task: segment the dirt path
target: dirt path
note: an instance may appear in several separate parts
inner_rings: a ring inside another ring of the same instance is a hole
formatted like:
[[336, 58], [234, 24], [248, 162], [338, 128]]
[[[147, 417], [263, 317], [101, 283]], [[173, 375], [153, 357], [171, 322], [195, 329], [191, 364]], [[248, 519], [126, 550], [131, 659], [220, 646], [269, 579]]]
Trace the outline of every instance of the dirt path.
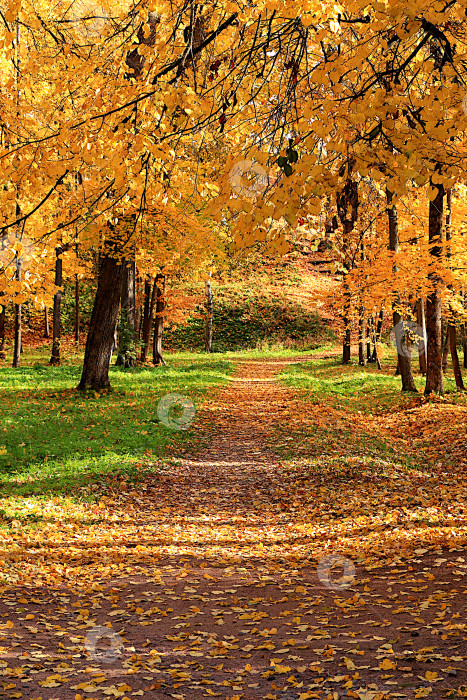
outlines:
[[[297, 488], [301, 476], [287, 473], [271, 446], [277, 426], [296, 422], [305, 407], [274, 379], [286, 361], [243, 362], [236, 376], [199, 413], [195, 421], [213, 435], [210, 446], [178, 461], [145, 489], [122, 490], [100, 505], [101, 521], [86, 528], [72, 523], [64, 523], [64, 543], [21, 541], [16, 560], [24, 572], [36, 572], [37, 583], [4, 589], [0, 605], [0, 698], [88, 699], [103, 698], [200, 698], [302, 700], [310, 698], [377, 700], [384, 698], [467, 697], [465, 603], [467, 563], [462, 547], [420, 549], [409, 562], [395, 559], [391, 566], [346, 556], [339, 523], [330, 524], [328, 513], [320, 511], [320, 492], [312, 487]], [[68, 548], [66, 568], [62, 562], [64, 547]], [[38, 582], [47, 575], [47, 586]]]

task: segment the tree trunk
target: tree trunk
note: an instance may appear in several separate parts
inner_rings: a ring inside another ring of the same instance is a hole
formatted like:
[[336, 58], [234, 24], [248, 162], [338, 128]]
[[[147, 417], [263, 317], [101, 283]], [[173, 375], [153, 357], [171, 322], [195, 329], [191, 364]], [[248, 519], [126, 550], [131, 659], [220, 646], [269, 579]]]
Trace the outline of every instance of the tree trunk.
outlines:
[[[382, 327], [383, 313], [384, 312], [380, 311], [380, 317], [378, 321], [378, 326], [375, 327], [373, 322], [374, 344], [372, 357], [372, 361], [376, 363], [378, 370], [381, 370], [381, 363], [379, 359], [377, 345], [379, 341], [378, 334], [378, 328], [379, 326], [379, 333], [381, 336]], [[381, 320], [381, 326], [379, 325]]]
[[98, 390], [110, 387], [109, 374], [110, 361], [114, 339], [114, 335], [117, 322], [120, 302], [122, 283], [124, 275], [124, 265], [117, 263], [119, 262], [107, 253], [102, 255], [98, 280], [98, 286], [94, 303], [86, 345], [82, 376], [77, 389], [82, 390], [91, 389]]
[[350, 308], [347, 302], [350, 296], [348, 290], [346, 283], [344, 283], [344, 290], [345, 304], [343, 318], [344, 330], [343, 349], [342, 360], [343, 364], [349, 364], [351, 359], [351, 331], [350, 312]]
[[80, 299], [79, 282], [79, 278], [77, 273], [75, 279], [75, 338], [75, 342], [78, 348], [79, 345], [80, 333]]
[[5, 359], [5, 330], [6, 310], [5, 305], [2, 305], [0, 313], [0, 358], [1, 360]]
[[135, 289], [136, 287], [135, 296], [135, 337], [138, 341], [141, 337], [141, 306], [139, 302], [140, 296], [141, 285], [142, 281], [139, 275], [138, 277], [137, 275], [136, 280]]
[[419, 353], [419, 365], [420, 371], [425, 377], [426, 373], [426, 341], [427, 343], [426, 334], [425, 311], [425, 306], [424, 299], [419, 299], [416, 304], [416, 317], [417, 325], [422, 329], [423, 335], [423, 351]]
[[466, 368], [467, 370], [467, 326], [464, 325], [463, 330], [463, 348], [464, 364], [464, 368]]
[[465, 387], [463, 381], [460, 365], [457, 348], [457, 330], [455, 324], [449, 324], [448, 329], [448, 335], [454, 375], [457, 389], [460, 391], [465, 391]]
[[122, 285], [121, 300], [120, 329], [118, 347], [118, 353], [116, 364], [127, 368], [136, 366], [137, 362], [136, 333], [136, 319], [135, 294], [136, 272], [134, 260], [127, 260], [124, 264], [124, 276]]
[[363, 307], [359, 307], [358, 328], [359, 357], [359, 365], [364, 366], [366, 365], [365, 348], [365, 329], [364, 312]]
[[444, 338], [442, 356], [442, 370], [444, 374], [447, 372], [448, 362], [448, 357], [450, 345], [449, 336], [450, 328], [450, 324], [448, 321], [446, 328], [446, 333]]
[[157, 284], [155, 279], [151, 289], [151, 281], [147, 282], [147, 288], [145, 285], [145, 303], [144, 314], [143, 331], [141, 357], [141, 362], [146, 362], [148, 357], [149, 352], [153, 315], [156, 301], [157, 291]]
[[[343, 317], [344, 332], [343, 341], [343, 349], [342, 360], [343, 364], [349, 364], [351, 356], [351, 295], [347, 280], [347, 276], [350, 271], [351, 265], [350, 236], [358, 217], [358, 208], [359, 204], [358, 195], [358, 183], [351, 179], [351, 174], [354, 164], [352, 161], [348, 161], [345, 166], [348, 172], [346, 183], [341, 192], [337, 193], [337, 207], [338, 215], [343, 227], [343, 251], [344, 255], [343, 272], [343, 296], [344, 300]], [[343, 170], [342, 175], [346, 172]]]
[[154, 325], [153, 348], [153, 364], [157, 366], [166, 365], [165, 361], [162, 355], [163, 316], [165, 305], [164, 295], [165, 277], [162, 275], [157, 275], [155, 280], [156, 292], [156, 312]]
[[20, 366], [20, 359], [22, 348], [22, 306], [15, 303], [14, 308], [15, 313], [14, 328], [14, 346], [12, 367], [17, 368]]
[[56, 250], [55, 279], [55, 285], [59, 288], [54, 297], [52, 332], [53, 341], [52, 346], [52, 354], [48, 365], [59, 366], [61, 362], [60, 354], [61, 332], [61, 305], [63, 274], [63, 261], [61, 256], [63, 252], [62, 247], [57, 247]]
[[[447, 369], [448, 350], [450, 350], [451, 354], [453, 370], [457, 389], [465, 392], [457, 349], [457, 329], [455, 323], [455, 318], [449, 301], [448, 304], [448, 320], [446, 334], [446, 347], [443, 351], [442, 366], [444, 374]], [[452, 238], [452, 229], [451, 225], [452, 217], [452, 188], [447, 190], [446, 203], [446, 257], [451, 264], [452, 252], [451, 242]], [[448, 288], [452, 289], [451, 284]]]
[[48, 313], [48, 308], [49, 307], [45, 306], [44, 311], [44, 337], [48, 339], [50, 336], [49, 318]]
[[443, 185], [430, 182], [431, 186], [437, 190], [435, 199], [429, 202], [429, 245], [432, 269], [428, 276], [433, 288], [427, 298], [426, 319], [427, 341], [427, 369], [425, 395], [428, 396], [434, 393], [443, 395], [442, 349], [441, 308], [440, 281], [437, 269], [442, 253], [443, 208], [444, 190]]
[[211, 354], [212, 350], [213, 330], [213, 301], [211, 285], [211, 272], [210, 275], [206, 282], [205, 286], [206, 296], [206, 314], [205, 341], [205, 351]]
[[[141, 335], [141, 339], [144, 346], [144, 340], [147, 336], [148, 330], [150, 327], [150, 320], [149, 315], [151, 300], [151, 285], [150, 281], [147, 277], [144, 282], [144, 298], [142, 310]], [[142, 361], [143, 354], [143, 350], [142, 348], [140, 358]]]
[[[379, 343], [381, 339], [382, 329], [384, 317], [384, 312], [382, 308], [379, 313], [378, 319], [376, 327], [376, 331], [374, 337], [374, 347], [372, 357], [372, 361], [375, 362], [377, 361], [377, 343]], [[377, 368], [381, 369], [381, 365]]]
[[[400, 373], [402, 381], [402, 391], [417, 392], [412, 372], [410, 352], [410, 348], [408, 344], [403, 342], [404, 333], [398, 332], [398, 328], [402, 330], [402, 317], [399, 311], [400, 305], [400, 298], [398, 292], [396, 298], [393, 304], [393, 324], [396, 336], [396, 344], [398, 355], [398, 369]], [[393, 195], [388, 189], [386, 192], [389, 229], [389, 250], [397, 253], [399, 249], [399, 239], [397, 210], [393, 203]], [[393, 270], [398, 271], [395, 263]]]
[[[450, 261], [452, 254], [451, 240], [452, 236], [451, 230], [452, 210], [452, 190], [450, 187], [446, 193], [446, 211], [445, 222], [446, 226], [445, 230], [446, 246], [445, 256]], [[446, 373], [448, 364], [448, 357], [450, 346], [450, 329], [451, 321], [450, 318], [447, 322], [445, 339], [443, 347], [442, 362], [442, 370], [444, 374]], [[452, 309], [448, 309], [449, 313]]]
[[366, 329], [366, 357], [367, 363], [373, 363], [371, 347], [372, 329], [374, 322], [374, 318], [369, 316], [367, 320]]
[[118, 329], [117, 324], [116, 324], [114, 332], [111, 351], [109, 364], [111, 363], [113, 355], [118, 349], [119, 336], [118, 335]]
[[[20, 365], [20, 359], [22, 348], [22, 308], [21, 304], [14, 304], [14, 343], [12, 367], [17, 369]], [[15, 276], [17, 281], [21, 282], [21, 261], [17, 256], [16, 261], [16, 271]]]

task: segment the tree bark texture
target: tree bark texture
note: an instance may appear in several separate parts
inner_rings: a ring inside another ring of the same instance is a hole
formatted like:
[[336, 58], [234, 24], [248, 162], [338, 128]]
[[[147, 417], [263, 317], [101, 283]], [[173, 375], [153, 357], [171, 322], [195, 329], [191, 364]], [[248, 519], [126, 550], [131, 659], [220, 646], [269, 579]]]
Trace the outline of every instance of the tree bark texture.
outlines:
[[426, 313], [427, 347], [427, 370], [425, 392], [426, 397], [434, 393], [443, 395], [442, 350], [442, 339], [440, 281], [437, 269], [442, 255], [443, 205], [444, 193], [444, 188], [442, 184], [431, 184], [437, 191], [435, 198], [429, 202], [429, 243], [432, 268], [428, 276], [433, 288], [427, 298]]
[[98, 390], [110, 387], [109, 370], [111, 356], [120, 303], [121, 291], [124, 274], [124, 265], [118, 262], [116, 258], [104, 253], [101, 257], [97, 288], [86, 345], [82, 374], [78, 389], [83, 390], [89, 389]]

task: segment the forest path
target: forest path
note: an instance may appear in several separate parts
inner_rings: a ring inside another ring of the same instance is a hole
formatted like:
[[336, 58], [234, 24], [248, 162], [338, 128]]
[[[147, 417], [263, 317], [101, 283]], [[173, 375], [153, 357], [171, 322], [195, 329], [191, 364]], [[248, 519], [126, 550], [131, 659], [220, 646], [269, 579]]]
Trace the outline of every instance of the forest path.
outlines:
[[[321, 478], [280, 460], [273, 448], [279, 434], [295, 448], [296, 431], [311, 414], [334, 426], [339, 437], [343, 418], [304, 402], [278, 382], [277, 373], [294, 359], [243, 361], [227, 386], [221, 388], [199, 412], [191, 429], [210, 433], [210, 444], [174, 461], [139, 488], [126, 485], [102, 501], [100, 521], [87, 526], [66, 524], [61, 545], [51, 541], [22, 552], [24, 566], [37, 567], [37, 583], [6, 589], [0, 601], [0, 669], [6, 675], [0, 697], [70, 700], [144, 697], [195, 700], [216, 696], [226, 700], [293, 700], [354, 698], [373, 700], [428, 697], [462, 697], [466, 683], [465, 578], [467, 567], [461, 546], [415, 549], [409, 561], [394, 555], [395, 544], [376, 521], [375, 504], [380, 502], [383, 485], [379, 474], [367, 475], [364, 466], [354, 472], [350, 487], [338, 472]], [[329, 505], [329, 493], [341, 498], [340, 511]], [[342, 437], [336, 440], [336, 459], [341, 459]], [[360, 505], [368, 508], [368, 516], [354, 514]], [[41, 572], [47, 571], [48, 585], [40, 584]], [[403, 527], [397, 536], [407, 537]]]
[[[174, 490], [166, 495], [165, 505], [179, 509], [181, 491], [189, 502], [192, 514], [208, 510], [217, 519], [235, 517], [235, 528], [240, 531], [259, 520], [262, 526], [258, 543], [263, 540], [266, 521], [275, 521], [283, 509], [283, 495], [278, 482], [280, 461], [271, 445], [276, 427], [281, 424], [286, 424], [293, 416], [295, 410], [300, 410], [293, 392], [276, 381], [276, 377], [287, 364], [299, 362], [300, 358], [288, 360], [243, 361], [237, 373], [228, 384], [217, 391], [215, 397], [201, 412], [199, 419], [208, 428], [211, 440], [208, 446], [187, 457], [181, 459], [174, 477]], [[281, 497], [275, 498], [276, 489]], [[196, 420], [192, 427], [196, 430]], [[240, 518], [246, 518], [241, 524]]]

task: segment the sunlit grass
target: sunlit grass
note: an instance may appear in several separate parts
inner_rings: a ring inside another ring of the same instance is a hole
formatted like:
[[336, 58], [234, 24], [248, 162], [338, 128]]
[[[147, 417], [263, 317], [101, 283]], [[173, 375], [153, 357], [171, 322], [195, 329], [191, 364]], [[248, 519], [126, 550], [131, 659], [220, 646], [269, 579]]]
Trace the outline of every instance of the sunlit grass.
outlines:
[[[315, 359], [295, 365], [288, 366], [281, 374], [281, 379], [286, 385], [306, 392], [307, 398], [312, 401], [326, 401], [335, 408], [344, 408], [350, 411], [367, 413], [382, 412], [409, 404], [414, 398], [415, 394], [401, 391], [401, 378], [394, 373], [395, 357], [388, 352], [381, 371], [373, 363], [362, 367], [354, 362], [349, 365], [343, 365], [339, 357], [333, 358]], [[444, 388], [449, 400], [464, 401], [462, 395], [457, 395], [454, 380], [450, 371], [444, 378]], [[419, 374], [414, 365], [414, 381], [421, 396], [425, 386], [425, 378]]]
[[[299, 426], [282, 425], [278, 427], [276, 448], [283, 459], [292, 466], [303, 462], [313, 472], [329, 473], [331, 481], [335, 480], [337, 473], [348, 470], [348, 460], [357, 459], [359, 466], [355, 474], [353, 470], [350, 478], [358, 480], [358, 474], [364, 463], [377, 474], [386, 466], [405, 469], [429, 468], [424, 451], [416, 449], [401, 449], [401, 443], [381, 429], [386, 416], [419, 406], [426, 400], [424, 396], [425, 378], [418, 373], [415, 361], [413, 367], [418, 394], [401, 392], [401, 376], [395, 376], [396, 356], [387, 349], [381, 371], [373, 364], [359, 366], [355, 360], [350, 365], [342, 365], [340, 356], [311, 359], [296, 365], [289, 365], [282, 370], [280, 379], [289, 388], [295, 389], [297, 397], [304, 407], [297, 409], [304, 417]], [[466, 395], [457, 393], [450, 366], [444, 379], [445, 397], [441, 403], [467, 405]]]
[[80, 375], [81, 365], [71, 361], [58, 368], [47, 367], [48, 352], [44, 350], [25, 350], [19, 370], [4, 365], [0, 374], [0, 473], [2, 494], [34, 495], [71, 493], [77, 488], [97, 484], [110, 476], [134, 479], [140, 471], [139, 463], [164, 459], [171, 445], [194, 439], [194, 430], [178, 431], [168, 428], [159, 421], [157, 407], [159, 400], [168, 393], [182, 394], [192, 400], [197, 408], [209, 390], [227, 381], [234, 368], [234, 363], [220, 356], [199, 355], [185, 353], [170, 355], [167, 366], [158, 368], [144, 367], [124, 370], [111, 367], [112, 392], [82, 393], [75, 390]]

